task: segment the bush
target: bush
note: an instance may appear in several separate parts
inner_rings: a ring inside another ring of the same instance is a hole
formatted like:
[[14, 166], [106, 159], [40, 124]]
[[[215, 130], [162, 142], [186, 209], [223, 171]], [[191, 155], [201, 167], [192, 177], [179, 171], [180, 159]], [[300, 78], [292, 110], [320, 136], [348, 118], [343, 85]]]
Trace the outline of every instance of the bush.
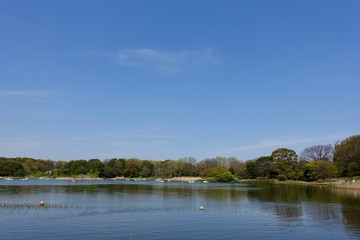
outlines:
[[284, 175], [278, 175], [278, 177], [277, 177], [279, 181], [286, 181], [287, 179], [288, 178]]
[[219, 182], [230, 182], [235, 180], [233, 173], [232, 175], [231, 172], [225, 172], [223, 173], [218, 174], [215, 176], [215, 180]]
[[230, 182], [235, 180], [235, 178], [234, 176], [228, 169], [224, 168], [214, 168], [210, 170], [208, 175], [206, 176], [211, 177], [213, 177], [216, 181], [221, 182]]

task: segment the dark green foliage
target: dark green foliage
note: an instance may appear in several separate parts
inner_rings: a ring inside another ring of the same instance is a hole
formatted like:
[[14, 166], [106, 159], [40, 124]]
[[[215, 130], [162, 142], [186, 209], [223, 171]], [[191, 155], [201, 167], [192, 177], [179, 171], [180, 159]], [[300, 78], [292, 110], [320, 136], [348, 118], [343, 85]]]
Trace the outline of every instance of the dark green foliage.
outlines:
[[279, 181], [286, 181], [287, 179], [288, 178], [284, 175], [278, 175], [277, 178]]
[[350, 177], [355, 176], [359, 176], [360, 174], [360, 135], [354, 135], [335, 145], [334, 158], [334, 162], [338, 168], [341, 176], [346, 176]]
[[259, 177], [268, 178], [274, 175], [275, 175], [274, 169], [273, 162], [272, 158], [269, 156], [261, 156], [263, 157], [259, 157], [255, 162], [257, 170], [258, 176]]
[[60, 170], [60, 174], [67, 175], [86, 175], [88, 172], [88, 162], [85, 160], [73, 160], [71, 161], [66, 163]]
[[[360, 175], [360, 135], [354, 135], [335, 145], [334, 162], [331, 162], [331, 145], [319, 145], [307, 148], [302, 153], [302, 158], [298, 162], [298, 157], [295, 151], [287, 148], [279, 148], [272, 152], [271, 156], [264, 156], [250, 161], [242, 162], [232, 157], [228, 158], [224, 157], [208, 158], [198, 163], [191, 157], [182, 158], [177, 161], [173, 160], [155, 161], [132, 159], [114, 158], [103, 162], [99, 159], [63, 161], [40, 160], [29, 158], [8, 158], [0, 157], [0, 176], [12, 176], [17, 177], [28, 176], [32, 177], [49, 176], [66, 176], [97, 177], [110, 178], [123, 176], [132, 178], [141, 177], [157, 177], [166, 178], [182, 176], [190, 176], [211, 177], [215, 180], [224, 182], [233, 181], [235, 177], [240, 178], [260, 179], [299, 180], [314, 181], [338, 176], [338, 175], [350, 177]], [[316, 155], [320, 158], [316, 160]]]
[[247, 178], [254, 179], [258, 177], [258, 170], [256, 164], [254, 160], [249, 160], [248, 162], [247, 160], [245, 164], [246, 168], [246, 174]]
[[295, 151], [290, 149], [284, 148], [279, 148], [272, 152], [271, 157], [270, 155], [271, 160], [272, 158], [274, 170], [275, 171], [277, 175], [282, 175], [286, 176], [287, 179], [295, 180], [299, 179], [302, 174], [298, 171], [298, 166], [297, 157], [298, 157]]
[[11, 159], [9, 160], [0, 160], [0, 176], [6, 176], [21, 177], [25, 176], [25, 170], [23, 166], [20, 162]]
[[93, 176], [98, 177], [100, 173], [104, 171], [104, 164], [98, 159], [92, 159], [88, 161], [87, 165], [88, 173]]
[[118, 159], [114, 158], [109, 161], [106, 161], [105, 164], [114, 170], [116, 176], [122, 176], [124, 175], [124, 171], [126, 162], [126, 159]]
[[317, 161], [310, 162], [305, 165], [306, 171], [303, 173], [307, 175], [306, 176], [307, 180], [311, 180], [315, 181], [320, 179], [323, 180], [328, 178], [332, 178], [337, 176], [337, 169], [334, 163], [324, 160], [315, 160]]
[[99, 173], [99, 177], [104, 178], [112, 178], [116, 177], [116, 173], [114, 169], [109, 166], [105, 165], [102, 172]]

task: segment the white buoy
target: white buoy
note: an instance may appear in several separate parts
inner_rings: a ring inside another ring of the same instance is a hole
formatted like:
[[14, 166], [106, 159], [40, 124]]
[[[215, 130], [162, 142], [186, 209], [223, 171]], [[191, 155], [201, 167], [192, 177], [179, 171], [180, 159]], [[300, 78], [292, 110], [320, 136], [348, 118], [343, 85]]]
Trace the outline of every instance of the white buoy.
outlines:
[[200, 211], [204, 211], [206, 209], [202, 206], [200, 206], [199, 209]]

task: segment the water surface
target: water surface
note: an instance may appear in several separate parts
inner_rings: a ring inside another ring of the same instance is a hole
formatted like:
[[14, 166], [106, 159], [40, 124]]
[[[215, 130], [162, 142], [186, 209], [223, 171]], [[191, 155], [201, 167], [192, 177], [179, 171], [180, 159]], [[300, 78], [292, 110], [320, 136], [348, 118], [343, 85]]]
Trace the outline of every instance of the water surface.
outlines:
[[[170, 182], [162, 183], [147, 181], [81, 181], [74, 183], [57, 180], [32, 180], [24, 181], [18, 180], [10, 181], [0, 180], [0, 239], [104, 239], [360, 239], [360, 192], [335, 190], [325, 187], [270, 185], [179, 183]], [[39, 206], [40, 201], [46, 202], [44, 207]], [[199, 211], [199, 206], [204, 206], [205, 211]]]

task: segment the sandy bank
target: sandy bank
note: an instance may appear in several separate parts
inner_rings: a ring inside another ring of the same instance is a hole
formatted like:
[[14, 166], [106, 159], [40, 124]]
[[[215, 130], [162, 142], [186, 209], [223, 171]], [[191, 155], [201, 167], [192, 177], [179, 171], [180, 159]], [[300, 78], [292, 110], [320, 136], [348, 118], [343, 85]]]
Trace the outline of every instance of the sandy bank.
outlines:
[[169, 180], [174, 181], [183, 182], [196, 181], [200, 181], [203, 179], [200, 177], [172, 177], [174, 178], [169, 178]]

